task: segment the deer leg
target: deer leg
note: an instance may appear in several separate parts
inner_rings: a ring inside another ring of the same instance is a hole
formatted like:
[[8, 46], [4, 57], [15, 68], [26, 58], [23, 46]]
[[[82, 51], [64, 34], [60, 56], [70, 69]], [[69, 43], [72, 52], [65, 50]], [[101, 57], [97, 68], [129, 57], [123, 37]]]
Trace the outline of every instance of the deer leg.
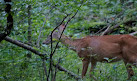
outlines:
[[96, 66], [96, 62], [92, 61], [91, 62], [91, 67], [90, 72], [90, 76], [92, 76], [91, 72], [93, 72], [93, 71]]
[[82, 78], [85, 76], [88, 68], [89, 62], [90, 61], [84, 59], [82, 60], [83, 64], [82, 74]]
[[89, 73], [90, 77], [91, 77], [96, 81], [98, 80], [92, 75], [92, 73], [93, 71], [96, 66], [97, 61], [96, 63], [96, 61], [91, 61], [91, 68]]
[[134, 77], [134, 72], [131, 65], [130, 65], [126, 62], [124, 62], [128, 73], [128, 81], [133, 75]]

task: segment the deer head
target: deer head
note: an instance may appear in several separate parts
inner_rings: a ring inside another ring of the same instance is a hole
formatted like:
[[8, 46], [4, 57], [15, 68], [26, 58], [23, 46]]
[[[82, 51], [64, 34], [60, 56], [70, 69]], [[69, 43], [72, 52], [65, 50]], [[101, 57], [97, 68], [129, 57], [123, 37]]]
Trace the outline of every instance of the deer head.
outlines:
[[[58, 31], [54, 31], [52, 34], [53, 43], [54, 42], [56, 41], [54, 40], [59, 40], [59, 38], [63, 30], [64, 30], [65, 26], [63, 23], [61, 26], [60, 24], [60, 28], [59, 26]], [[46, 44], [47, 45], [51, 43], [51, 33], [44, 42], [43, 40], [43, 44]]]

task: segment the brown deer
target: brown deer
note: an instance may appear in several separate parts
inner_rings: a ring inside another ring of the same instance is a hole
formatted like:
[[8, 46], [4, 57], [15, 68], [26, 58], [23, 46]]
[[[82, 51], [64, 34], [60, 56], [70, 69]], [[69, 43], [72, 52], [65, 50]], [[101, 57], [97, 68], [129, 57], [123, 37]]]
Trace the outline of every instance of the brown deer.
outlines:
[[[64, 35], [62, 35], [61, 40], [62, 43], [69, 47], [73, 48], [74, 51], [76, 51], [79, 57], [82, 58], [83, 65], [82, 74], [82, 78], [84, 77], [87, 71], [87, 69], [90, 62], [91, 64], [90, 75], [91, 73], [95, 67], [97, 62], [115, 62], [121, 60], [123, 60], [125, 64], [127, 71], [128, 75], [128, 79], [130, 79], [134, 74], [131, 64], [137, 66], [137, 38], [133, 36], [129, 35], [113, 35], [95, 36], [87, 36], [83, 38], [79, 39], [71, 39], [71, 38]], [[59, 28], [58, 32], [56, 31], [53, 32], [52, 37], [58, 40], [65, 26], [63, 25], [62, 24]], [[48, 36], [48, 38], [42, 43], [45, 44], [50, 44], [51, 42], [50, 36]], [[111, 59], [111, 61], [107, 60], [110, 59]]]

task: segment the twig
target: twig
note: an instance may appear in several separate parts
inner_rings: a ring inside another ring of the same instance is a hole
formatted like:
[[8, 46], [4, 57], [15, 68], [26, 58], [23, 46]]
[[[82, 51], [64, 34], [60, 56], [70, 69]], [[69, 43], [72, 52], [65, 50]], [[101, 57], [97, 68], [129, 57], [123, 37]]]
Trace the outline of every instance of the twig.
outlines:
[[120, 25], [121, 24], [117, 24], [111, 28], [108, 28], [106, 32], [103, 34], [106, 35], [112, 32], [113, 30], [114, 29], [119, 27]]
[[[57, 66], [55, 66], [55, 71], [52, 81], [55, 81], [56, 79], [55, 80], [57, 71]], [[61, 60], [61, 58], [59, 58], [57, 65], [59, 65], [59, 64]]]
[[48, 12], [49, 13], [45, 16], [45, 20], [42, 26], [42, 28], [41, 26], [39, 31], [40, 31], [38, 38], [37, 45], [38, 48], [40, 43], [39, 44], [41, 36], [42, 31], [41, 33], [43, 27], [44, 27], [45, 24], [48, 16], [50, 13], [55, 7], [54, 5]]
[[134, 19], [130, 19], [125, 21], [124, 21], [115, 25], [107, 30], [104, 34], [105, 35], [106, 35], [113, 32], [113, 29], [120, 27], [121, 24], [127, 24], [136, 22], [136, 20]]
[[42, 58], [43, 64], [42, 63], [44, 70], [46, 76], [47, 78], [47, 69], [45, 64], [45, 60], [43, 59]]
[[137, 34], [137, 30], [136, 32], [130, 33], [130, 35], [133, 35]]
[[103, 27], [103, 28], [96, 32], [95, 35], [96, 35], [105, 29], [107, 27]]
[[107, 28], [101, 35], [102, 36], [107, 33], [111, 26], [110, 24]]
[[[45, 59], [42, 59], [43, 63], [42, 65], [43, 65], [44, 70], [46, 77], [48, 77], [47, 70], [45, 63]], [[49, 79], [47, 80], [49, 81]]]
[[80, 80], [81, 78], [81, 77], [77, 75], [70, 71], [69, 71], [61, 66], [56, 64], [53, 64], [54, 68], [56, 66], [60, 71], [64, 71], [65, 72], [69, 75], [73, 77], [77, 80]]

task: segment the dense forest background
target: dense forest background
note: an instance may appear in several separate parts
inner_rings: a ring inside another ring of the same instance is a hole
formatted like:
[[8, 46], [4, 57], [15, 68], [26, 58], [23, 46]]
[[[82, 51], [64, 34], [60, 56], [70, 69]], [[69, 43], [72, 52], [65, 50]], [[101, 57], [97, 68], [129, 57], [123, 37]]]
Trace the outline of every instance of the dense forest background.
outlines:
[[[64, 34], [73, 38], [81, 38], [87, 35], [97, 35], [128, 34], [135, 33], [136, 36], [137, 26], [137, 0], [13, 0], [10, 2], [5, 3], [6, 0], [0, 0], [0, 35], [7, 30], [4, 30], [8, 27], [7, 22], [7, 18], [8, 14], [5, 10], [6, 4], [11, 4], [11, 10], [10, 14], [12, 15], [13, 19], [13, 26], [10, 31], [11, 31], [7, 38], [0, 42], [0, 81], [46, 81], [48, 77], [48, 79], [54, 81], [54, 80], [59, 81], [74, 81], [80, 78], [79, 76], [81, 76], [82, 64], [81, 60], [74, 51], [71, 50], [64, 45], [60, 43], [57, 47], [55, 53], [52, 58], [54, 64], [50, 65], [51, 45], [43, 45], [42, 42], [44, 41], [54, 28], [58, 26], [64, 18], [64, 23], [68, 23], [66, 28]], [[123, 61], [113, 63], [98, 63], [93, 73], [93, 74], [97, 79], [99, 81], [125, 81], [127, 78], [127, 74], [125, 66]], [[133, 67], [135, 74], [131, 79], [131, 81], [137, 81], [137, 68]], [[87, 74], [83, 81], [90, 81], [94, 79]], [[53, 49], [56, 47], [56, 41], [53, 45]], [[75, 16], [69, 22], [67, 21], [73, 16]], [[48, 75], [49, 71], [50, 69], [51, 73]], [[67, 17], [65, 20], [66, 15]]]

